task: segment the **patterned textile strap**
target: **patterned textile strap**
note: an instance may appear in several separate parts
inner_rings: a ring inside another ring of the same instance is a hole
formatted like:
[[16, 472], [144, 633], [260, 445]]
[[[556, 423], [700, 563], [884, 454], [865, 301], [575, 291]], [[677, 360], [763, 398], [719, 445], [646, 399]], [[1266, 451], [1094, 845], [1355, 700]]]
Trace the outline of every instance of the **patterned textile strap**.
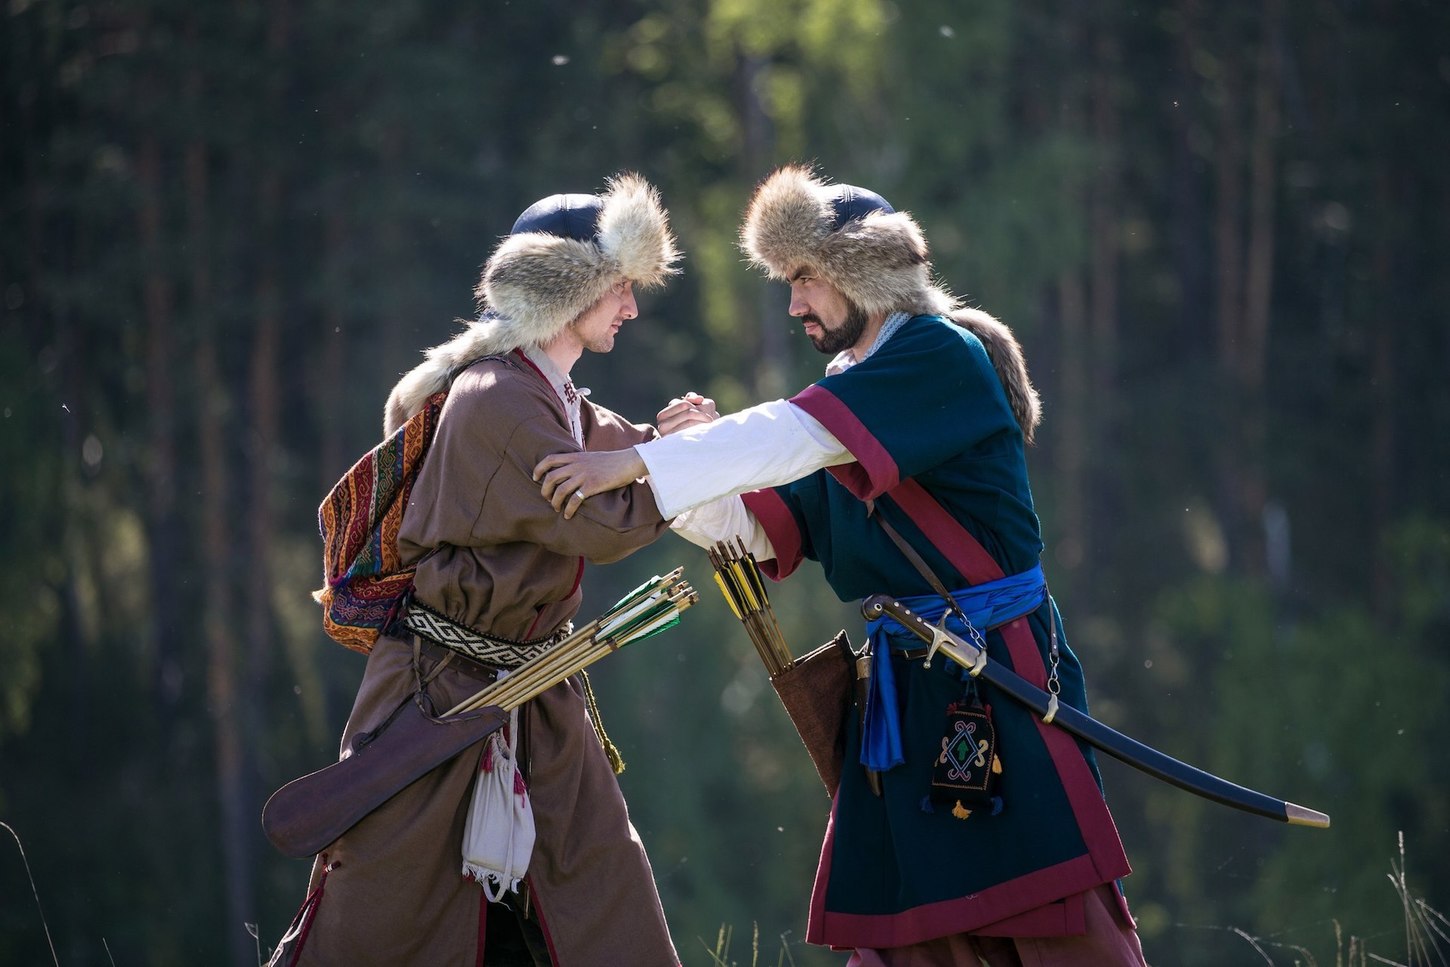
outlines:
[[400, 621], [402, 627], [432, 642], [483, 664], [505, 669], [514, 669], [539, 656], [570, 633], [572, 625], [568, 624], [547, 638], [526, 642], [519, 642], [487, 636], [451, 620], [416, 601], [412, 601]]
[[398, 430], [359, 459], [334, 486], [318, 509], [319, 530], [323, 540], [324, 586], [313, 595], [322, 606], [324, 630], [334, 640], [366, 655], [383, 629], [391, 624], [413, 583], [415, 566], [402, 564], [397, 537], [412, 488], [432, 442], [447, 393], [440, 390]]

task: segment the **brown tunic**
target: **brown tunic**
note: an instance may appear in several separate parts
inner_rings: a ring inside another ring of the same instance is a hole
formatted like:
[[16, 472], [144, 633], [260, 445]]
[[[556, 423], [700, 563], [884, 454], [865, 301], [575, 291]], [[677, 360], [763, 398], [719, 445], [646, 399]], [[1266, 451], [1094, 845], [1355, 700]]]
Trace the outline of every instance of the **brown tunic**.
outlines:
[[[457, 622], [496, 636], [518, 640], [544, 637], [575, 616], [580, 606], [579, 581], [585, 561], [616, 561], [656, 538], [666, 529], [647, 484], [595, 496], [567, 522], [543, 500], [531, 470], [544, 455], [576, 449], [561, 402], [541, 373], [518, 352], [477, 362], [457, 376], [403, 521], [399, 542], [405, 560], [419, 560], [414, 594], [420, 601]], [[412, 964], [473, 966], [487, 961], [480, 947], [487, 906], [480, 887], [460, 874], [462, 835], [482, 743], [402, 790], [323, 852], [315, 864], [297, 946], [275, 962], [287, 964]], [[678, 965], [650, 868], [575, 681], [557, 686], [525, 706], [529, 785], [537, 832], [527, 878], [533, 908], [556, 964]], [[416, 689], [413, 641], [384, 636], [373, 649], [342, 741], [379, 724]], [[629, 447], [655, 434], [585, 400], [580, 416], [587, 450]], [[447, 708], [481, 688], [456, 658], [427, 686], [436, 708]], [[418, 661], [425, 679], [437, 658], [431, 648]]]

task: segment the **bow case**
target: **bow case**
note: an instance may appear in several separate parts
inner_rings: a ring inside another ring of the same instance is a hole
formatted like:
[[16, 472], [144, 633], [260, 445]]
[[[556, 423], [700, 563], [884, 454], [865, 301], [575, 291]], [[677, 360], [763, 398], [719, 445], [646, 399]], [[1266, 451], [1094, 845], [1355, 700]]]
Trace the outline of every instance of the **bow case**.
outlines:
[[262, 811], [262, 826], [269, 840], [282, 854], [295, 859], [315, 855], [405, 787], [504, 726], [510, 714], [495, 706], [441, 718], [424, 709], [420, 696], [414, 695], [377, 729], [354, 736], [342, 758], [332, 764], [285, 784], [269, 798]]

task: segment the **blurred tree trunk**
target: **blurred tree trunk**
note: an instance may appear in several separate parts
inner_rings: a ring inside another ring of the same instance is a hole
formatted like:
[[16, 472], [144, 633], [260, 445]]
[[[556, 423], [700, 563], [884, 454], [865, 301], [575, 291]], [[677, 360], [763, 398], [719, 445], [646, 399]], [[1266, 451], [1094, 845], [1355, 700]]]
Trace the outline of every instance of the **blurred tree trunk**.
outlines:
[[[1169, 202], [1165, 213], [1172, 241], [1174, 278], [1180, 295], [1177, 306], [1179, 322], [1178, 343], [1185, 348], [1187, 359], [1196, 360], [1210, 353], [1216, 343], [1213, 320], [1214, 294], [1210, 268], [1212, 261], [1202, 227], [1209, 223], [1199, 131], [1203, 89], [1194, 68], [1203, 46], [1203, 25], [1198, 0], [1183, 0], [1178, 11], [1179, 39], [1172, 67], [1173, 85], [1168, 92], [1169, 124], [1172, 135]], [[1130, 70], [1124, 80], [1133, 83]]]
[[142, 293], [146, 332], [146, 398], [149, 444], [143, 472], [147, 494], [146, 514], [149, 549], [148, 559], [151, 597], [151, 640], [153, 685], [165, 735], [167, 722], [181, 692], [183, 671], [178, 652], [178, 618], [184, 613], [177, 577], [180, 554], [176, 499], [176, 395], [174, 375], [178, 370], [174, 342], [174, 289], [171, 277], [171, 253], [166, 245], [165, 198], [162, 143], [154, 133], [143, 134], [137, 154], [137, 174], [140, 185], [138, 231], [143, 259]]
[[1243, 465], [1239, 496], [1244, 531], [1243, 562], [1249, 573], [1262, 574], [1266, 569], [1265, 510], [1269, 500], [1267, 400], [1269, 343], [1275, 260], [1275, 236], [1278, 177], [1277, 146], [1281, 126], [1279, 49], [1282, 0], [1268, 0], [1263, 9], [1255, 78], [1253, 127], [1249, 158], [1249, 216], [1245, 290], [1239, 376], [1245, 408], [1241, 430]]
[[[1083, 408], [1090, 421], [1086, 443], [1092, 456], [1086, 481], [1088, 487], [1082, 544], [1100, 559], [1113, 559], [1117, 527], [1092, 528], [1092, 520], [1118, 520], [1114, 507], [1105, 506], [1118, 487], [1110, 485], [1104, 475], [1117, 473], [1119, 440], [1118, 427], [1122, 390], [1119, 384], [1119, 296], [1121, 204], [1119, 72], [1121, 64], [1113, 23], [1100, 15], [1091, 47], [1093, 70], [1091, 81], [1091, 141], [1097, 161], [1088, 214], [1091, 240], [1088, 322], [1090, 336], [1088, 402]], [[1095, 579], [1101, 572], [1093, 568]]]
[[1239, 432], [1244, 405], [1237, 377], [1242, 367], [1237, 357], [1242, 350], [1239, 337], [1244, 288], [1241, 225], [1243, 202], [1241, 179], [1243, 160], [1242, 77], [1232, 38], [1220, 46], [1218, 87], [1208, 100], [1217, 110], [1212, 161], [1214, 178], [1214, 241], [1216, 296], [1217, 413], [1212, 414], [1220, 429], [1213, 436], [1215, 475], [1215, 501], [1234, 564], [1243, 566], [1245, 535], [1239, 500], [1244, 457]]
[[[4, 247], [0, 265], [0, 317], [7, 328], [13, 325], [34, 384], [60, 400], [60, 414], [35, 425], [36, 461], [31, 467], [9, 469], [11, 480], [51, 463], [54, 470], [20, 493], [22, 500], [5, 507], [5, 519], [30, 518], [28, 532], [7, 532], [3, 537], [53, 542], [53, 554], [7, 554], [11, 567], [4, 571], [17, 608], [26, 607], [20, 596], [56, 581], [59, 603], [56, 625], [64, 669], [63, 701], [69, 705], [62, 749], [66, 769], [81, 769], [92, 751], [93, 701], [91, 659], [97, 628], [87, 626], [83, 587], [87, 569], [94, 565], [94, 541], [86, 520], [69, 509], [81, 506], [86, 484], [81, 429], [95, 418], [85, 316], [54, 290], [56, 280], [78, 277], [83, 273], [85, 245], [94, 228], [68, 225], [56, 214], [56, 199], [64, 189], [64, 174], [47, 160], [59, 130], [75, 116], [57, 84], [35, 84], [29, 97], [8, 89], [0, 100], [0, 154], [6, 174], [15, 171], [15, 207], [6, 222], [21, 242], [17, 247]], [[65, 55], [60, 49], [66, 26], [57, 15], [16, 23], [11, 71], [28, 78], [58, 76]], [[0, 695], [0, 740], [28, 717], [32, 700], [45, 701], [38, 680], [36, 694], [24, 694], [17, 710], [13, 696]], [[22, 501], [44, 496], [47, 485], [63, 496], [61, 504]], [[59, 581], [37, 565], [49, 557], [63, 568]], [[9, 664], [19, 657], [0, 648], [10, 682], [18, 676]], [[14, 433], [16, 427], [6, 400], [4, 430]], [[36, 643], [42, 653], [49, 643], [42, 639]]]
[[[418, 345], [418, 330], [401, 323], [414, 317], [413, 307], [407, 303], [405, 294], [395, 291], [387, 294], [378, 328], [381, 358], [388, 361], [390, 368], [384, 372], [407, 372], [419, 358], [420, 351], [452, 334], [452, 329], [440, 325], [441, 320], [423, 320], [421, 331], [426, 336], [422, 345]], [[370, 254], [374, 266], [403, 278], [408, 259], [402, 232], [406, 219], [401, 209], [385, 211], [375, 234], [376, 243]], [[382, 184], [395, 185], [406, 181], [403, 157], [405, 133], [403, 124], [394, 116], [379, 119], [379, 177]], [[381, 399], [374, 393], [363, 398], [375, 411], [375, 436], [380, 439], [385, 398], [393, 385], [384, 383]], [[403, 362], [393, 369], [394, 360]], [[390, 204], [399, 204], [395, 198]]]
[[[247, 595], [247, 651], [250, 662], [249, 687], [261, 691], [269, 675], [272, 650], [271, 561], [275, 526], [272, 487], [273, 462], [279, 452], [279, 411], [281, 382], [278, 377], [282, 301], [279, 253], [285, 251], [282, 217], [283, 175], [280, 158], [264, 145], [256, 191], [256, 220], [259, 253], [255, 293], [255, 311], [251, 334], [248, 395], [250, 411], [248, 477], [250, 504], [248, 519], [250, 563]], [[274, 0], [268, 11], [266, 46], [273, 66], [282, 64], [289, 31], [287, 0]], [[274, 74], [269, 79], [269, 99], [280, 108], [282, 80]]]
[[[1086, 458], [1090, 446], [1087, 391], [1088, 379], [1085, 296], [1080, 269], [1074, 268], [1062, 273], [1057, 285], [1057, 313], [1059, 321], [1058, 355], [1060, 371], [1059, 403], [1052, 407], [1058, 488], [1056, 533], [1052, 537], [1053, 563], [1075, 571], [1084, 559], [1088, 540]], [[1083, 593], [1086, 600], [1092, 600], [1091, 593]]]
[[[229, 420], [228, 386], [216, 360], [220, 323], [213, 312], [212, 248], [210, 209], [209, 147], [204, 137], [193, 134], [185, 149], [184, 178], [190, 261], [190, 293], [195, 315], [194, 369], [197, 388], [197, 438], [201, 464], [200, 500], [202, 637], [205, 645], [209, 710], [214, 730], [215, 778], [220, 820], [218, 830], [223, 867], [221, 873], [227, 924], [242, 924], [250, 918], [255, 874], [245, 847], [252, 835], [253, 818], [246, 808], [245, 747], [238, 697], [238, 651], [235, 630], [232, 536], [228, 514], [228, 440], [236, 438]], [[204, 93], [200, 72], [193, 67], [186, 78], [187, 102], [199, 115]], [[196, 46], [197, 33], [194, 13], [188, 28], [189, 41]], [[233, 965], [247, 963], [232, 952]]]
[[[1057, 282], [1057, 311], [1060, 327], [1060, 400], [1052, 408], [1058, 482], [1058, 527], [1053, 539], [1056, 563], [1075, 570], [1085, 558], [1089, 547], [1095, 557], [1111, 552], [1098, 543], [1110, 539], [1111, 528], [1098, 531], [1091, 526], [1107, 496], [1099, 468], [1115, 464], [1110, 453], [1117, 396], [1119, 223], [1117, 52], [1107, 18], [1086, 13], [1069, 32], [1066, 62], [1089, 61], [1091, 68], [1068, 83], [1062, 128], [1091, 146], [1096, 163], [1094, 173], [1080, 188], [1070, 185], [1062, 203], [1065, 211], [1086, 211], [1087, 264], [1064, 272]], [[1096, 569], [1083, 577], [1091, 585]], [[1093, 588], [1084, 586], [1090, 601]]]
[[[1374, 315], [1369, 326], [1370, 402], [1368, 456], [1368, 534], [1372, 543], [1367, 556], [1373, 572], [1368, 576], [1371, 612], [1383, 620], [1393, 620], [1402, 594], [1396, 584], [1397, 565], [1386, 537], [1396, 515], [1396, 482], [1401, 478], [1396, 458], [1397, 436], [1395, 405], [1402, 392], [1396, 362], [1402, 317], [1414, 311], [1401, 304], [1404, 288], [1397, 284], [1394, 218], [1387, 214], [1406, 211], [1407, 199], [1416, 195], [1413, 189], [1407, 190], [1402, 176], [1385, 156], [1376, 154], [1367, 190], [1372, 192], [1373, 236], [1368, 257], [1371, 288], [1381, 296], [1373, 301]], [[1395, 24], [1395, 4], [1377, 0], [1371, 14], [1379, 25]]]
[[[1053, 563], [1073, 572], [1082, 564], [1089, 541], [1087, 456], [1093, 446], [1088, 397], [1091, 365], [1087, 329], [1088, 286], [1083, 265], [1073, 264], [1061, 272], [1056, 284], [1055, 314], [1059, 329], [1055, 347], [1059, 377], [1058, 393], [1049, 395], [1057, 497], [1055, 532], [1049, 536]], [[1029, 55], [1044, 60], [1032, 69], [1047, 71], [1064, 64], [1075, 64], [1087, 31], [1083, 3], [1077, 2], [1066, 7], [1052, 34], [1063, 56], [1053, 57], [1049, 48]], [[1057, 86], [1062, 96], [1058, 122], [1068, 137], [1084, 141], [1088, 94], [1081, 73], [1069, 66]], [[1085, 182], [1064, 178], [1059, 206], [1063, 212], [1081, 211], [1093, 204]], [[1041, 111], [1034, 98], [1029, 105], [1029, 114]]]
[[[278, 376], [282, 305], [281, 253], [288, 251], [282, 214], [283, 168], [276, 142], [268, 142], [259, 148], [260, 171], [256, 189], [256, 222], [258, 259], [247, 390], [251, 424], [244, 435], [248, 494], [245, 545], [248, 559], [247, 582], [243, 593], [246, 667], [240, 699], [243, 715], [244, 735], [265, 735], [267, 698], [265, 693], [271, 678], [275, 623], [272, 599], [275, 519], [273, 491], [274, 464], [281, 450], [279, 427], [281, 383]], [[275, 0], [267, 7], [264, 29], [268, 65], [267, 99], [274, 115], [283, 115], [291, 16], [288, 0]], [[228, 935], [236, 938], [226, 946], [235, 967], [243, 967], [256, 957], [240, 922], [228, 924]], [[256, 761], [243, 745], [241, 802], [244, 806], [258, 802]], [[254, 830], [245, 837], [238, 875], [250, 886], [260, 841]], [[243, 898], [249, 907], [255, 905], [253, 896]]]
[[[1217, 441], [1218, 492], [1235, 567], [1250, 575], [1262, 575], [1266, 568], [1263, 523], [1268, 494], [1266, 471], [1266, 387], [1273, 276], [1277, 163], [1276, 141], [1280, 131], [1278, 50], [1279, 0], [1269, 0], [1261, 19], [1261, 31], [1254, 46], [1239, 43], [1234, 29], [1222, 35], [1219, 84], [1214, 99], [1217, 109], [1215, 168], [1217, 194], [1215, 220], [1218, 285], [1218, 361], [1224, 391], [1221, 395], [1223, 431]], [[1249, 116], [1244, 116], [1246, 73], [1253, 77]], [[1251, 136], [1246, 146], [1241, 133], [1248, 126]]]
[[[788, 327], [779, 322], [785, 314], [777, 287], [756, 281], [753, 286], [757, 296], [760, 356], [754, 374], [754, 393], [756, 399], [776, 399], [793, 391], [789, 384], [793, 368], [791, 348], [787, 339]], [[744, 182], [754, 188], [755, 181], [766, 172], [773, 153], [772, 123], [761, 101], [761, 90], [768, 65], [763, 57], [746, 53], [740, 59], [738, 71], [742, 100], [742, 127], [745, 135], [742, 156]]]
[[[88, 613], [82, 588], [96, 572], [95, 523], [81, 514], [61, 512], [50, 525], [56, 529], [66, 566], [59, 627], [66, 660], [67, 696], [73, 713], [65, 747], [71, 767], [81, 767], [92, 748], [91, 728], [95, 726], [91, 669], [93, 650], [100, 636], [94, 621], [84, 620]], [[49, 348], [59, 363], [58, 388], [63, 408], [59, 425], [59, 457], [56, 477], [67, 507], [83, 507], [88, 483], [83, 454], [84, 443], [82, 426], [93, 425], [98, 408], [92, 394], [91, 366], [84, 320], [62, 300], [52, 297], [46, 299], [49, 321], [53, 327]], [[80, 230], [73, 247], [67, 246], [61, 260], [71, 270], [84, 263], [86, 230]], [[44, 271], [37, 265], [32, 276], [36, 297], [45, 290]], [[39, 237], [51, 234], [51, 226], [37, 226], [35, 253], [48, 250]]]
[[314, 403], [321, 420], [317, 498], [319, 502], [351, 464], [353, 458], [343, 451], [344, 435], [339, 431], [343, 424], [341, 411], [342, 387], [349, 385], [345, 378], [345, 337], [350, 330], [341, 306], [341, 295], [349, 290], [344, 277], [346, 266], [343, 251], [346, 241], [346, 221], [339, 204], [335, 202], [325, 219], [321, 260], [330, 283], [322, 300], [323, 341], [316, 380], [308, 381], [315, 388]]
[[[1381, 618], [1391, 618], [1399, 596], [1395, 583], [1395, 565], [1385, 538], [1395, 514], [1396, 449], [1395, 400], [1401, 389], [1397, 381], [1395, 358], [1400, 313], [1394, 297], [1394, 257], [1387, 231], [1382, 228], [1372, 248], [1371, 267], [1375, 289], [1387, 296], [1378, 301], [1378, 310], [1371, 326], [1370, 371], [1372, 409], [1368, 453], [1370, 464], [1369, 534], [1376, 539], [1369, 555], [1373, 571], [1370, 577], [1372, 611]], [[1393, 212], [1402, 201], [1392, 186], [1390, 173], [1381, 167], [1374, 180], [1377, 212]]]

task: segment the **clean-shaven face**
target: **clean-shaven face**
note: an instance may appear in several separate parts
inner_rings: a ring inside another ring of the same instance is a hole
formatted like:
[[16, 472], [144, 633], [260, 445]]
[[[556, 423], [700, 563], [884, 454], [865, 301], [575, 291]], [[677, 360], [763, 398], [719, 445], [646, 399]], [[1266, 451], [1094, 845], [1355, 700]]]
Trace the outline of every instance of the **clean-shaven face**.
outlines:
[[608, 353], [613, 349], [615, 338], [625, 320], [637, 317], [638, 311], [631, 280], [625, 280], [616, 284], [592, 306], [570, 324], [584, 349], [598, 353]]

